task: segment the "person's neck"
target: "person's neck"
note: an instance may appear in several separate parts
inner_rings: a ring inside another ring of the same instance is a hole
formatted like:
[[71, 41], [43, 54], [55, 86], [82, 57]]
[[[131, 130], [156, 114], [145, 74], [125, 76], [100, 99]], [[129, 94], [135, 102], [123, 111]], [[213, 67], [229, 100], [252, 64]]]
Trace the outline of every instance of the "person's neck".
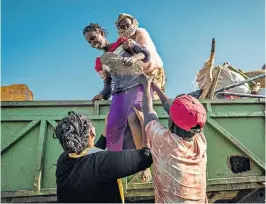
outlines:
[[136, 35], [136, 31], [132, 36], [129, 37], [129, 39], [135, 39]]
[[194, 139], [192, 137], [180, 137], [185, 141], [190, 142]]
[[107, 41], [105, 46], [103, 48], [104, 51], [108, 51], [111, 45], [112, 44]]

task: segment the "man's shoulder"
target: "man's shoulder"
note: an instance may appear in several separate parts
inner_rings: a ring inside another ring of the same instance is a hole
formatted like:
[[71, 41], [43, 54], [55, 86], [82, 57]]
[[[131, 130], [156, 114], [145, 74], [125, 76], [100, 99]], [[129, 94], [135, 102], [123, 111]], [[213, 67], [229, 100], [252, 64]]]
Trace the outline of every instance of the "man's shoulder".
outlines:
[[207, 143], [204, 133], [199, 133], [195, 135], [195, 138], [200, 142], [206, 145], [207, 145]]
[[67, 158], [67, 155], [64, 151], [63, 154], [62, 152], [58, 158], [57, 162], [57, 166], [58, 165], [64, 160]]
[[144, 28], [138, 28], [137, 30], [137, 34], [140, 34], [149, 35], [148, 31]]
[[164, 126], [157, 120], [153, 120], [149, 122], [146, 126], [145, 130], [148, 135], [150, 134], [154, 134], [158, 135], [160, 134], [164, 134], [168, 129]]
[[162, 126], [158, 120], [152, 120], [146, 125], [146, 129], [149, 128], [153, 128]]

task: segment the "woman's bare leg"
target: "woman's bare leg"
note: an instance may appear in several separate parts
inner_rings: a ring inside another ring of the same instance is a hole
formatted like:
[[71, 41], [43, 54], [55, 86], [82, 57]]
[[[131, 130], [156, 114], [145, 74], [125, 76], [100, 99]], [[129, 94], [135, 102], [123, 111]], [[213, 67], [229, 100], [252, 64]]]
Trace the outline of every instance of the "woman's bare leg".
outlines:
[[[141, 149], [142, 147], [142, 136], [143, 132], [142, 131], [143, 129], [138, 117], [137, 116], [135, 112], [132, 112], [128, 117], [128, 122], [132, 133], [134, 144], [135, 142], [136, 149]], [[152, 176], [151, 177], [151, 172], [149, 168], [148, 168], [144, 170], [143, 170], [141, 174], [141, 178], [143, 182], [147, 182], [151, 180]]]
[[142, 131], [141, 124], [135, 112], [134, 111], [129, 114], [128, 119], [129, 126], [131, 130], [133, 138], [134, 143], [136, 147], [136, 149], [141, 149], [142, 147]]

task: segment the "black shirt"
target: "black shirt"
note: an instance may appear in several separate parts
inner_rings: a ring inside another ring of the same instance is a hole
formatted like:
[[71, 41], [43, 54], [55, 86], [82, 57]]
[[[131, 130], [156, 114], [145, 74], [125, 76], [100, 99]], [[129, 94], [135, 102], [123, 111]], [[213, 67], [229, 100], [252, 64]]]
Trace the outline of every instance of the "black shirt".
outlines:
[[[66, 152], [62, 153], [58, 159], [56, 172], [57, 194], [58, 202], [62, 202], [66, 203], [69, 202], [76, 203], [80, 202], [85, 203], [121, 203], [122, 201], [120, 195], [117, 179], [131, 175], [150, 167], [152, 163], [152, 157], [149, 149], [144, 148], [139, 150], [128, 150], [119, 152], [103, 151], [90, 154], [77, 158], [70, 158]], [[105, 149], [105, 138], [101, 137], [98, 141], [95, 146]]]

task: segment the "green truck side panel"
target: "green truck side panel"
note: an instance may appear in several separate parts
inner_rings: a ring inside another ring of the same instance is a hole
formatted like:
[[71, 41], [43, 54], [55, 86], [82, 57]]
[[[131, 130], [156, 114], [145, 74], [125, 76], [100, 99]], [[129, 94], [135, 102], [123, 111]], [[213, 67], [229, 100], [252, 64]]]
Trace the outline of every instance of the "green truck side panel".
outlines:
[[[88, 101], [49, 101], [41, 102], [36, 101], [34, 102], [2, 102], [1, 131], [1, 160], [2, 164], [1, 169], [1, 179], [2, 197], [8, 197], [42, 195], [56, 194], [55, 174], [57, 158], [62, 153], [62, 149], [58, 141], [52, 138], [55, 126], [57, 121], [66, 116], [68, 111], [72, 111], [83, 112], [91, 118], [96, 128], [97, 135], [99, 136], [105, 125], [105, 117], [108, 112], [110, 103], [109, 101], [103, 101], [93, 104]], [[208, 113], [208, 120], [204, 132], [208, 143], [207, 152], [208, 157], [207, 170], [207, 190], [212, 191], [246, 189], [262, 187], [261, 183], [265, 180], [265, 101], [257, 99], [250, 99], [246, 100], [201, 100], [205, 107]], [[152, 183], [140, 184], [138, 177], [131, 176], [125, 180], [126, 194], [127, 197], [145, 196], [153, 196]], [[251, 165], [251, 170], [246, 172], [236, 174], [231, 171], [229, 160], [231, 156], [242, 156], [250, 159]], [[162, 123], [167, 127], [168, 117], [160, 103], [155, 102], [154, 107]]]

